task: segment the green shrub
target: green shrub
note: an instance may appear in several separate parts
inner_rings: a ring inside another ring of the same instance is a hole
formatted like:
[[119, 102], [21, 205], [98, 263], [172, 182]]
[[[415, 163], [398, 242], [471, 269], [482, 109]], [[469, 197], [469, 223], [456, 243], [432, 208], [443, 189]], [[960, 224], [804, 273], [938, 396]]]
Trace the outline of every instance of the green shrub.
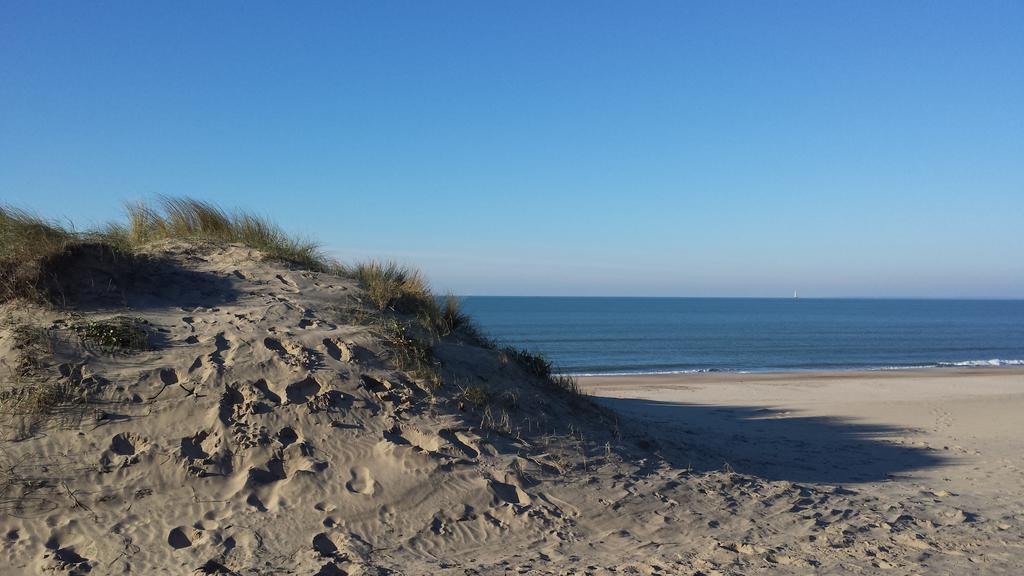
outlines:
[[101, 320], [94, 320], [74, 325], [73, 329], [84, 342], [97, 346], [106, 353], [139, 351], [149, 349], [148, 332], [145, 328], [146, 321], [141, 319], [123, 316], [118, 316], [113, 318]]

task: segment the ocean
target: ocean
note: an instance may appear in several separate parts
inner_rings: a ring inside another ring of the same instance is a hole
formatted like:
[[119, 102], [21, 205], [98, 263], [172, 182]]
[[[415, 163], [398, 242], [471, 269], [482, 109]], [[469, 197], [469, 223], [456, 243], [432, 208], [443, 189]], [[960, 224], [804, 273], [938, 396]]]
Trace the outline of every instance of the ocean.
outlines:
[[561, 372], [578, 375], [708, 372], [712, 371], [873, 370], [952, 366], [1024, 366], [1024, 301], [986, 300], [791, 299], [715, 298], [545, 297], [464, 297], [463, 307], [487, 334], [499, 342], [545, 354]]

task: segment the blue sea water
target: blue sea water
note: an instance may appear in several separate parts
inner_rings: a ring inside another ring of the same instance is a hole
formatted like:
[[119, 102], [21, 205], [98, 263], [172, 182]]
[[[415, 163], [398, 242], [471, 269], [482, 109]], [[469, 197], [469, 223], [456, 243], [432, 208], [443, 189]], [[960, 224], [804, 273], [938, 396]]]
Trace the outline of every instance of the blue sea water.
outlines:
[[462, 306], [490, 336], [499, 341], [545, 354], [561, 372], [576, 374], [681, 373], [685, 372], [862, 369], [894, 369], [916, 367], [992, 365], [1024, 365], [1024, 301], [964, 300], [663, 298], [491, 297], [465, 297]]

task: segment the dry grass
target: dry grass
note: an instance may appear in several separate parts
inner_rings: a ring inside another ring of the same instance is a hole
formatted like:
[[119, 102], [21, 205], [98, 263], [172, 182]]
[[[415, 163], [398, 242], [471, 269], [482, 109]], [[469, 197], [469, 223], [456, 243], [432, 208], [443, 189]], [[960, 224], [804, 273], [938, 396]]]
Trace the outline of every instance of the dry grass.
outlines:
[[46, 372], [53, 353], [52, 338], [49, 330], [21, 323], [17, 323], [9, 327], [13, 343], [10, 363], [5, 361], [7, 372], [6, 385], [0, 388], [0, 414], [43, 416], [57, 413], [67, 408], [81, 403], [82, 397], [69, 381], [58, 381]]
[[46, 276], [51, 273], [47, 264], [63, 253], [75, 239], [74, 234], [54, 223], [24, 211], [0, 206], [0, 301], [21, 297], [36, 300], [43, 299], [43, 287], [47, 280]]
[[439, 324], [446, 334], [452, 333], [460, 329], [471, 325], [470, 319], [461, 309], [461, 301], [451, 293], [445, 296], [441, 306]]
[[380, 311], [391, 310], [402, 313], [416, 313], [437, 308], [437, 304], [426, 281], [419, 271], [396, 263], [371, 261], [357, 265], [354, 270], [355, 277], [360, 282], [373, 305]]
[[459, 334], [475, 345], [493, 350], [497, 347], [496, 343], [484, 334], [474, 322], [471, 317], [462, 310], [461, 302], [455, 295], [449, 294], [444, 297], [439, 309], [439, 314], [436, 323], [438, 332], [443, 336], [451, 334]]
[[191, 240], [205, 240], [240, 243], [260, 250], [269, 258], [289, 263], [309, 270], [334, 272], [340, 268], [337, 264], [325, 256], [316, 242], [289, 235], [270, 220], [242, 211], [227, 212], [211, 203], [185, 198], [161, 197], [156, 206], [143, 203], [128, 204], [127, 209], [128, 224], [112, 224], [99, 234], [100, 238], [119, 247], [134, 248], [154, 241], [168, 239]]
[[71, 233], [56, 223], [48, 221], [26, 211], [4, 207], [0, 207], [0, 260], [5, 261], [32, 260], [61, 251], [73, 237]]
[[395, 368], [404, 372], [411, 378], [425, 383], [430, 390], [436, 390], [443, 384], [438, 363], [429, 344], [423, 342], [412, 333], [408, 326], [393, 318], [385, 318], [378, 324], [381, 335], [391, 344], [389, 359]]
[[0, 413], [15, 415], [48, 415], [55, 414], [65, 409], [81, 404], [82, 398], [69, 382], [38, 381], [30, 381], [18, 379], [8, 388], [0, 391]]
[[93, 253], [130, 254], [150, 242], [167, 239], [235, 242], [260, 250], [266, 257], [314, 271], [342, 273], [341, 266], [323, 254], [317, 243], [289, 235], [267, 219], [244, 212], [226, 212], [212, 204], [191, 199], [162, 197], [155, 206], [142, 203], [127, 205], [127, 223], [113, 223], [99, 230], [84, 232], [75, 232], [26, 211], [0, 206], [0, 302], [19, 297], [37, 301], [59, 301], [60, 274], [66, 273], [69, 263], [91, 248]]
[[460, 409], [464, 411], [467, 407], [478, 408], [483, 408], [491, 403], [493, 395], [489, 388], [477, 385], [461, 387], [455, 399]]
[[551, 377], [553, 372], [552, 364], [541, 354], [532, 352], [528, 350], [508, 346], [500, 350], [505, 359], [518, 365], [525, 371], [542, 379], [547, 379]]
[[458, 392], [453, 399], [460, 411], [469, 411], [477, 414], [480, 420], [480, 430], [485, 431], [492, 431], [508, 435], [513, 433], [512, 419], [510, 415], [510, 410], [516, 410], [519, 406], [518, 394], [511, 390], [497, 391], [489, 387], [475, 384], [466, 386], [458, 386]]
[[568, 375], [556, 374], [550, 361], [541, 354], [522, 349], [511, 347], [505, 347], [500, 351], [507, 361], [514, 362], [527, 372], [547, 382], [553, 386], [574, 396], [582, 396], [583, 394], [575, 377]]

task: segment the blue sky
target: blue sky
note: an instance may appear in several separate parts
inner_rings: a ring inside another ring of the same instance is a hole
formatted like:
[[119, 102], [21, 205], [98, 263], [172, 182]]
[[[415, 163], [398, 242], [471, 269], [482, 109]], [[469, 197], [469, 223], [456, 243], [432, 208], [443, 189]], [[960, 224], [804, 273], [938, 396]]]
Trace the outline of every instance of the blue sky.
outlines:
[[390, 257], [423, 267], [437, 288], [465, 294], [786, 296], [796, 289], [806, 296], [1024, 297], [1024, 2], [434, 2], [184, 3], [6, 1], [0, 8], [0, 201], [75, 220], [82, 227], [119, 216], [121, 202], [160, 194], [187, 195], [268, 214], [290, 230], [316, 237], [341, 258]]

